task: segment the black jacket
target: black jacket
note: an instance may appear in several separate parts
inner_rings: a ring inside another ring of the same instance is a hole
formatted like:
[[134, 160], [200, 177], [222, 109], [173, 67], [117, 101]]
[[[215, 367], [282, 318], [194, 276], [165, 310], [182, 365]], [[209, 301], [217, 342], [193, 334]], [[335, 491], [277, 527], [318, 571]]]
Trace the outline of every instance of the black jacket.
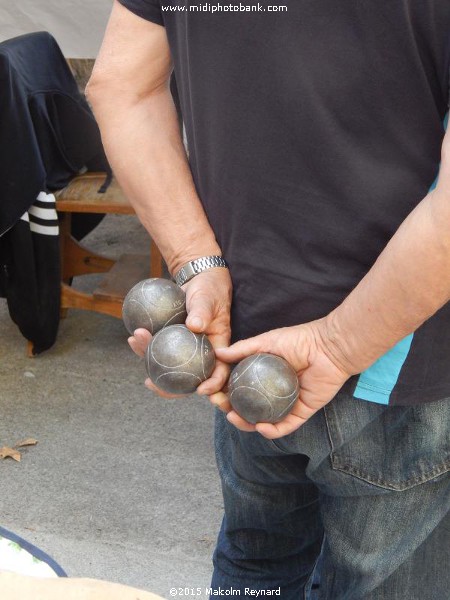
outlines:
[[[108, 170], [97, 125], [88, 104], [80, 92], [63, 55], [53, 37], [45, 31], [22, 36], [0, 43], [0, 296], [7, 297], [10, 314], [25, 337], [33, 342], [35, 354], [44, 350], [54, 344], [59, 320], [60, 272], [56, 214], [49, 192], [62, 188], [84, 167], [93, 170]], [[100, 218], [83, 215], [84, 219], [78, 237], [97, 224]]]

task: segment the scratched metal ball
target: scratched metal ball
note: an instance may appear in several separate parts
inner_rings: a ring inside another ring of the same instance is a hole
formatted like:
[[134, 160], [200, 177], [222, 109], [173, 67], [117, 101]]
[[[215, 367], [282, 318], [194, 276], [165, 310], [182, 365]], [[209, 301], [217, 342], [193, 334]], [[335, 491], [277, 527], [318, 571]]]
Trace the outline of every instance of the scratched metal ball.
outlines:
[[281, 420], [289, 413], [299, 394], [299, 384], [297, 374], [288, 362], [281, 357], [265, 353], [260, 353], [248, 357], [239, 363], [232, 371], [229, 382], [229, 397], [231, 405], [237, 413], [250, 423], [266, 422], [275, 423]]
[[184, 291], [170, 280], [159, 278], [151, 278], [142, 281], [135, 285], [128, 293], [124, 301], [122, 311], [122, 317], [128, 332], [132, 335], [137, 328], [144, 328], [154, 334], [167, 325], [184, 323], [187, 316], [185, 303], [186, 299]]
[[213, 348], [206, 335], [193, 333], [185, 325], [171, 325], [159, 331], [153, 338], [146, 351], [146, 367], [149, 377], [157, 387], [167, 392], [175, 394], [186, 394], [194, 392], [198, 386], [210, 376], [215, 367], [215, 356]]

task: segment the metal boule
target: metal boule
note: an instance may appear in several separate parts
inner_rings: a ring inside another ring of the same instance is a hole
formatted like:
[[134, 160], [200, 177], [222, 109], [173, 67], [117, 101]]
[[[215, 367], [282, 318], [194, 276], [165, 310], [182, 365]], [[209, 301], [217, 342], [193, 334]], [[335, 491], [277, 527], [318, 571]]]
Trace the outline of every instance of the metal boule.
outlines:
[[240, 362], [232, 371], [229, 382], [229, 399], [233, 408], [239, 415], [252, 424], [263, 422], [275, 423], [281, 420], [289, 413], [298, 397], [299, 391], [299, 384], [296, 372], [286, 360], [278, 356], [265, 353], [260, 353], [248, 357]]
[[193, 333], [185, 325], [170, 325], [159, 331], [153, 338], [146, 351], [145, 362], [148, 375], [153, 383], [162, 390], [174, 394], [188, 394], [194, 392], [201, 383], [210, 377], [215, 367], [215, 356], [213, 348], [206, 335]]
[[186, 298], [183, 290], [170, 280], [161, 278], [151, 278], [142, 281], [135, 285], [128, 293], [123, 303], [122, 314], [123, 321], [128, 331], [132, 336], [136, 329], [143, 328], [154, 334], [168, 325], [184, 323], [187, 316], [186, 309]]

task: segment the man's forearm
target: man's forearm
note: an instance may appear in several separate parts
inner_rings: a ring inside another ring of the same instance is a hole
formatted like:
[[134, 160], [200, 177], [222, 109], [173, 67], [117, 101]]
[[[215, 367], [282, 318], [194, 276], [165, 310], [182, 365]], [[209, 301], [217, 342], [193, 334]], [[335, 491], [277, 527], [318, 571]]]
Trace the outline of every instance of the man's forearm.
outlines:
[[338, 361], [348, 372], [357, 373], [365, 369], [401, 339], [416, 329], [450, 299], [450, 196], [441, 189], [428, 195], [405, 220], [368, 273], [342, 304], [327, 317], [327, 330]]
[[157, 244], [172, 273], [179, 269], [182, 264], [198, 256], [221, 253], [196, 192], [181, 137], [175, 108], [167, 85], [163, 84], [147, 96], [140, 98], [134, 94], [107, 88], [102, 90], [102, 85], [96, 86], [95, 79], [90, 90], [89, 97], [99, 124], [106, 153], [116, 176], [135, 209], [139, 218]]

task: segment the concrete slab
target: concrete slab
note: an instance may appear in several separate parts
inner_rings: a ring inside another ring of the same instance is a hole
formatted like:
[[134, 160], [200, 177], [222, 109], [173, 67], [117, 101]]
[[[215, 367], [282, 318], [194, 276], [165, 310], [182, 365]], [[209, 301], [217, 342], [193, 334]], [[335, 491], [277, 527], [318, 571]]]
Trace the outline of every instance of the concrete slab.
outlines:
[[[208, 587], [211, 571], [211, 556], [221, 519], [222, 501], [212, 446], [213, 409], [205, 398], [194, 396], [180, 400], [166, 400], [156, 397], [144, 387], [145, 368], [142, 361], [132, 354], [126, 343], [127, 333], [119, 320], [93, 313], [71, 310], [61, 324], [57, 342], [51, 350], [33, 359], [26, 358], [24, 340], [9, 317], [5, 301], [0, 298], [0, 445], [10, 445], [27, 437], [39, 439], [38, 445], [24, 449], [21, 463], [6, 460], [0, 461], [1, 494], [0, 501], [1, 524], [34, 543], [50, 554], [73, 576], [95, 577], [142, 587], [168, 598], [170, 587]], [[148, 246], [148, 238], [133, 218], [109, 216], [86, 241], [94, 250], [107, 250], [113, 256], [123, 252], [143, 252]], [[96, 285], [92, 280], [82, 286]]]

